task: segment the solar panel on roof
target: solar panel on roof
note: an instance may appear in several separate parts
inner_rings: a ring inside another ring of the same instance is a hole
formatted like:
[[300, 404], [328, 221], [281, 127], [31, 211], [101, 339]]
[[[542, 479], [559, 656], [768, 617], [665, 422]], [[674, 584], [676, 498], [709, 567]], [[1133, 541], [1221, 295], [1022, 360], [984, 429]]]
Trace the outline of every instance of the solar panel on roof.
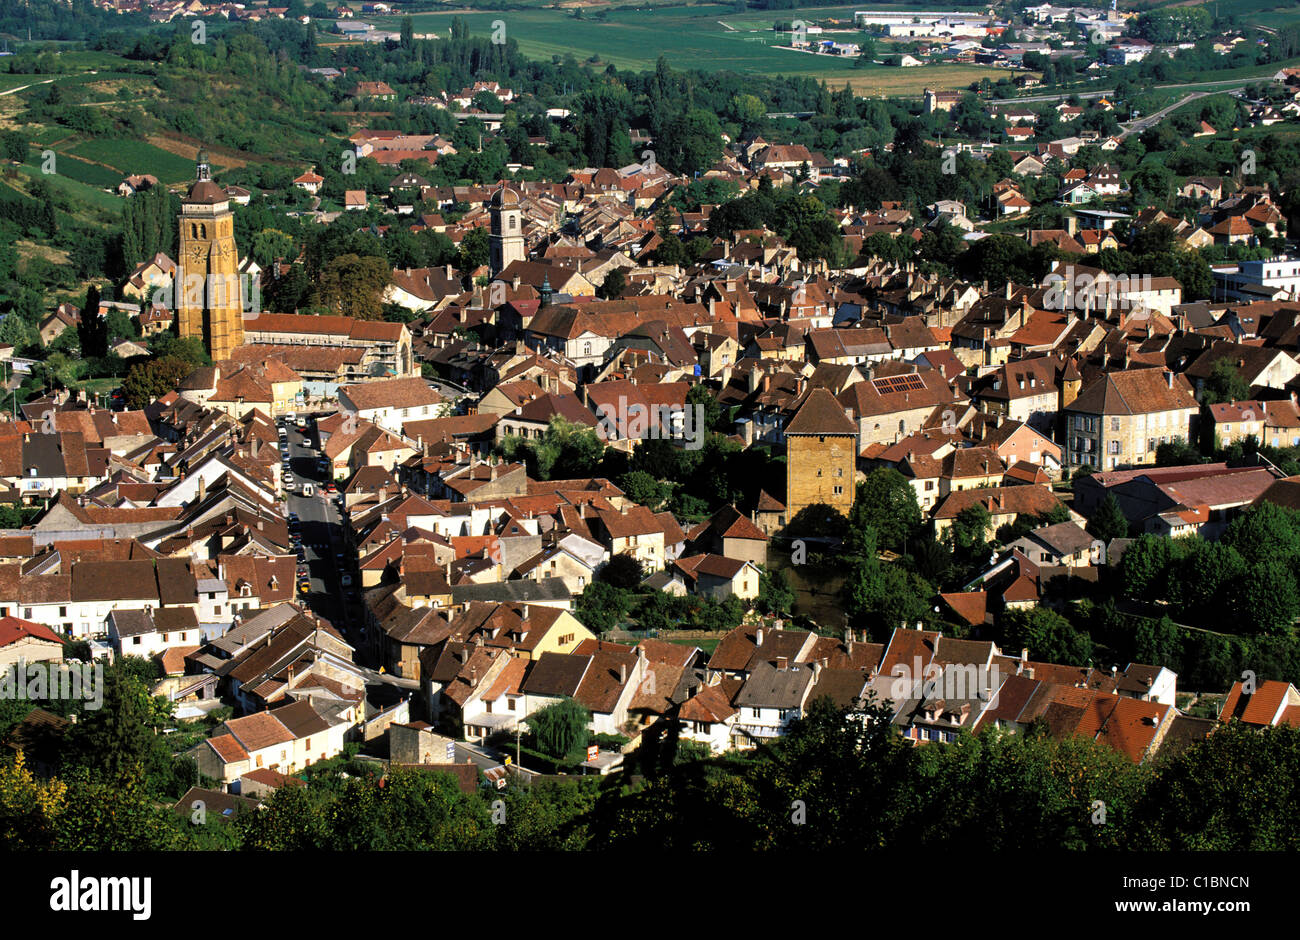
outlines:
[[917, 374], [912, 373], [889, 377], [872, 380], [876, 388], [881, 394], [924, 390], [925, 385]]

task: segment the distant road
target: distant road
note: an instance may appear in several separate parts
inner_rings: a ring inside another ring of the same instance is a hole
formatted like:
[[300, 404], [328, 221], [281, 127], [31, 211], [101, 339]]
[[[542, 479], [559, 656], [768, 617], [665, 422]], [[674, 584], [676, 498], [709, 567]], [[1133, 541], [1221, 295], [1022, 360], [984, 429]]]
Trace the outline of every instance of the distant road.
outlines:
[[[1089, 92], [1071, 92], [1055, 95], [1047, 95], [1002, 99], [996, 103], [1012, 105], [1030, 102], [1040, 102], [1064, 100], [1076, 96], [1081, 99], [1096, 98], [1114, 94], [1114, 89]], [[1152, 90], [1176, 90], [1182, 88], [1201, 88], [1205, 86], [1232, 86], [1236, 88], [1243, 88], [1252, 83], [1269, 80], [1266, 75], [1251, 80], [1234, 79], [1217, 81], [1195, 82], [1153, 86]]]
[[52, 78], [40, 82], [36, 82], [2, 91], [0, 91], [0, 96], [13, 94], [36, 86], [50, 83], [56, 80]]
[[1118, 137], [1122, 139], [1132, 134], [1140, 133], [1159, 123], [1166, 116], [1173, 111], [1192, 101], [1208, 96], [1210, 92], [1201, 91], [1190, 94], [1161, 110], [1126, 125]]

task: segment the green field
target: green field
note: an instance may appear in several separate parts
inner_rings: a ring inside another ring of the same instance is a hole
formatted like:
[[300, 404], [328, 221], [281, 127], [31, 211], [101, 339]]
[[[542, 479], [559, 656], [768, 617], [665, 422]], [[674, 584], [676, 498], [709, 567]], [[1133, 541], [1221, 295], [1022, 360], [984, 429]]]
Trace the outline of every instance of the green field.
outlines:
[[[879, 67], [855, 68], [851, 59], [805, 53], [776, 44], [789, 41], [772, 30], [773, 23], [801, 17], [807, 20], [851, 19], [855, 6], [812, 8], [805, 10], [736, 14], [730, 5], [702, 5], [689, 7], [612, 10], [602, 22], [589, 11], [576, 20], [569, 11], [545, 9], [499, 12], [422, 13], [412, 16], [415, 32], [446, 34], [453, 16], [463, 17], [473, 35], [492, 36], [494, 20], [504, 21], [507, 38], [517, 41], [522, 54], [539, 60], [570, 53], [581, 61], [595, 55], [601, 63], [631, 70], [651, 70], [661, 53], [672, 67], [818, 78], [840, 88], [847, 80], [859, 94], [917, 95], [924, 87], [959, 88], [985, 76], [1006, 77], [1008, 71], [967, 65], [947, 65], [908, 69]], [[369, 18], [382, 28], [398, 29], [399, 18]], [[850, 42], [862, 37], [861, 30], [832, 35]], [[888, 54], [888, 45], [879, 43], [878, 54]]]
[[[122, 174], [102, 166], [81, 160], [68, 154], [55, 152], [55, 169], [57, 174], [87, 185], [102, 189], [114, 188], [122, 181]], [[39, 152], [34, 151], [27, 162], [39, 166], [41, 161]]]
[[[70, 153], [120, 172], [122, 176], [137, 174], [152, 174], [165, 184], [176, 183], [192, 179], [194, 174], [194, 162], [139, 140], [107, 139], [96, 139], [77, 144], [70, 149]], [[219, 170], [219, 164], [213, 163], [213, 171]]]
[[[56, 158], [56, 174], [42, 174], [39, 153], [33, 152], [26, 163], [16, 167], [19, 173], [47, 184], [55, 197], [56, 205], [73, 207], [73, 215], [81, 221], [116, 224], [121, 216], [121, 198], [99, 186], [80, 181], [67, 173], [67, 157], [59, 153]], [[68, 214], [61, 208], [59, 212], [60, 222], [66, 221]]]

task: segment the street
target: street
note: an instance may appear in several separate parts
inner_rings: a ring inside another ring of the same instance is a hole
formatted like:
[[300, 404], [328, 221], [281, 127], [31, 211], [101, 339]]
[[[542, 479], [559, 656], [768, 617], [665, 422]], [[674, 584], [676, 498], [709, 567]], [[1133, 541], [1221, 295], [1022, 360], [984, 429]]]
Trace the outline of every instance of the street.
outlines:
[[[291, 418], [287, 420], [291, 468], [294, 480], [293, 490], [287, 490], [286, 514], [295, 512], [300, 519], [300, 532], [310, 574], [310, 594], [296, 598], [335, 625], [354, 646], [358, 645], [346, 599], [358, 589], [356, 583], [345, 589], [339, 580], [345, 572], [356, 578], [355, 560], [348, 549], [339, 510], [321, 488], [331, 478], [320, 470], [318, 464], [320, 456], [313, 424], [309, 421], [306, 433], [308, 443], [304, 443], [304, 433], [296, 429]], [[309, 497], [300, 496], [299, 488], [304, 481], [312, 483], [315, 492]], [[344, 566], [336, 556], [337, 552], [343, 552]]]

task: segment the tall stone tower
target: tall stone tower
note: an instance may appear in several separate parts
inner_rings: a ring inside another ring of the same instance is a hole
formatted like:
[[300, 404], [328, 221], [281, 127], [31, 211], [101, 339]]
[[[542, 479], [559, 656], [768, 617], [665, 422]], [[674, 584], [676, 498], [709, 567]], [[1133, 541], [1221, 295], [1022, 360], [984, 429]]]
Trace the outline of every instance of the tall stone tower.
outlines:
[[493, 195], [490, 206], [490, 261], [491, 273], [494, 277], [516, 260], [527, 260], [522, 224], [522, 216], [519, 193], [504, 185]]
[[829, 505], [847, 517], [855, 498], [858, 449], [858, 427], [846, 414], [842, 405], [823, 387], [812, 391], [787, 424], [785, 431], [787, 450], [787, 520], [791, 520], [805, 507], [819, 503]]
[[244, 343], [243, 299], [229, 198], [223, 189], [212, 181], [206, 151], [200, 150], [197, 159], [196, 181], [183, 201], [180, 224], [176, 313], [180, 337], [199, 337], [213, 360], [228, 359], [233, 350]]

